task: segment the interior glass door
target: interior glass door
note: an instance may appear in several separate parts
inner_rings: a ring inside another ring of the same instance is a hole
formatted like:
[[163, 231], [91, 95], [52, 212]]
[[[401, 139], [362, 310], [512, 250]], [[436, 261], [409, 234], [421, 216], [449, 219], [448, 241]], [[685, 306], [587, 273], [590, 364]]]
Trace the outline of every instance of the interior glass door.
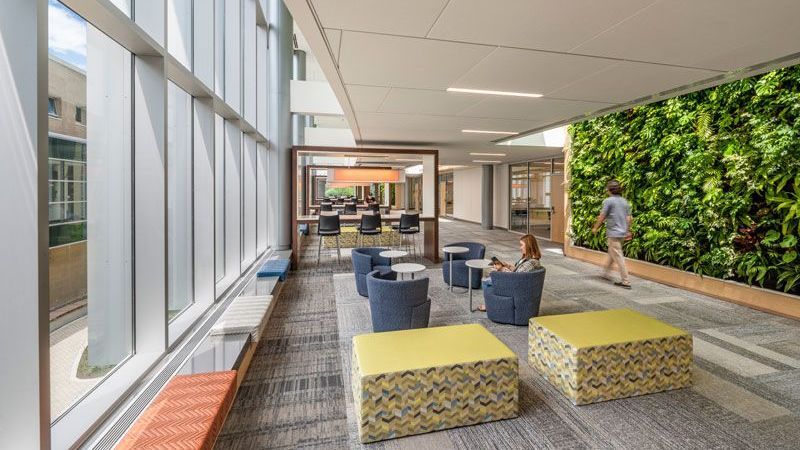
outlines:
[[529, 162], [529, 192], [528, 213], [529, 233], [541, 238], [550, 239], [551, 231], [551, 220], [553, 208], [551, 196], [552, 170], [552, 160]]

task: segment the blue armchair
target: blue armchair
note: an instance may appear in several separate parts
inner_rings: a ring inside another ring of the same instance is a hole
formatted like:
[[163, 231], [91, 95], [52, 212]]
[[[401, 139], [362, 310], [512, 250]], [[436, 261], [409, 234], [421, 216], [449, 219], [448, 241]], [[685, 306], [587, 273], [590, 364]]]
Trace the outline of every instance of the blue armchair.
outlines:
[[[459, 246], [469, 248], [469, 252], [457, 254], [453, 254], [453, 285], [466, 288], [468, 287], [469, 278], [469, 274], [468, 270], [472, 270], [472, 289], [478, 289], [481, 285], [482, 270], [475, 268], [470, 269], [466, 265], [466, 260], [477, 259], [483, 259], [485, 254], [485, 246], [481, 244], [472, 242], [457, 242], [448, 244], [445, 246]], [[445, 254], [445, 257], [442, 262], [443, 275], [445, 284], [449, 285], [450, 281], [450, 269], [449, 254]]]
[[358, 294], [364, 297], [368, 297], [366, 279], [366, 275], [374, 270], [378, 270], [387, 273], [391, 271], [389, 259], [379, 256], [379, 253], [386, 250], [385, 248], [378, 248], [369, 247], [365, 248], [356, 248], [352, 250], [351, 256], [355, 277]]
[[368, 287], [371, 318], [374, 332], [393, 331], [427, 327], [429, 319], [431, 302], [427, 296], [429, 283], [429, 279], [425, 277], [409, 280], [396, 281], [396, 276], [395, 272], [383, 273], [376, 270], [367, 275], [366, 280]]
[[540, 306], [542, 291], [545, 275], [545, 269], [541, 268], [532, 272], [502, 272], [498, 271], [490, 273], [491, 283], [484, 286], [484, 299], [488, 318], [493, 321], [499, 323], [519, 325], [527, 325], [530, 318], [538, 315]]

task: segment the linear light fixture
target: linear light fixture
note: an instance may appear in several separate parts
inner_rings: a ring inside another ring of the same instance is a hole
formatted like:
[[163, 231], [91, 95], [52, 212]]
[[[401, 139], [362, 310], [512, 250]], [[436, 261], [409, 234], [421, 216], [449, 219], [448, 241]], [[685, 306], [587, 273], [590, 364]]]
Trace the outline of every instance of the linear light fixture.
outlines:
[[488, 90], [476, 89], [458, 88], [450, 87], [446, 89], [449, 92], [471, 93], [476, 94], [496, 95], [503, 96], [525, 97], [534, 98], [539, 98], [543, 96], [542, 94], [534, 93], [526, 93], [506, 91]]
[[400, 158], [396, 158], [395, 161], [402, 162], [422, 162], [422, 160], [420, 159], [412, 159]]
[[516, 132], [502, 131], [484, 130], [462, 129], [461, 131], [464, 133], [469, 133], [490, 134], [510, 135], [514, 135], [519, 134]]
[[490, 164], [502, 163], [502, 161], [498, 160], [473, 160], [473, 163], [477, 163]]
[[506, 155], [506, 153], [481, 153], [473, 152], [469, 154], [473, 156], [488, 156], [501, 157], [505, 157]]

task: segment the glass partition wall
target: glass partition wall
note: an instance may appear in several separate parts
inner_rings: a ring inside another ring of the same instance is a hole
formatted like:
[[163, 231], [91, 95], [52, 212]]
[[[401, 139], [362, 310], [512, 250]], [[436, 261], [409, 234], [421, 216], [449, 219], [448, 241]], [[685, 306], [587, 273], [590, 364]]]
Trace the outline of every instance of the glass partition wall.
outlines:
[[557, 158], [514, 164], [510, 164], [510, 209], [509, 229], [516, 232], [530, 234], [542, 238], [559, 242], [563, 242], [563, 169], [564, 163], [562, 158]]

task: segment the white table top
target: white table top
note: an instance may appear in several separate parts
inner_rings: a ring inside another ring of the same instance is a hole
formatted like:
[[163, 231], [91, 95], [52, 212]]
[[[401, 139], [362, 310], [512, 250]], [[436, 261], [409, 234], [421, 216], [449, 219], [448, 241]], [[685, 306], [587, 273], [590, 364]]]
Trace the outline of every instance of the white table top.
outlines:
[[399, 258], [404, 257], [408, 255], [408, 251], [396, 250], [387, 250], [379, 253], [379, 256], [387, 258]]
[[398, 273], [415, 273], [424, 271], [426, 268], [424, 265], [415, 263], [398, 263], [400, 264], [395, 264], [391, 266], [391, 270]]
[[473, 268], [484, 269], [489, 268], [493, 265], [491, 260], [483, 259], [473, 259], [471, 260], [466, 261], [466, 266]]
[[464, 253], [469, 252], [469, 248], [460, 246], [449, 246], [442, 248], [443, 252], [448, 253]]

